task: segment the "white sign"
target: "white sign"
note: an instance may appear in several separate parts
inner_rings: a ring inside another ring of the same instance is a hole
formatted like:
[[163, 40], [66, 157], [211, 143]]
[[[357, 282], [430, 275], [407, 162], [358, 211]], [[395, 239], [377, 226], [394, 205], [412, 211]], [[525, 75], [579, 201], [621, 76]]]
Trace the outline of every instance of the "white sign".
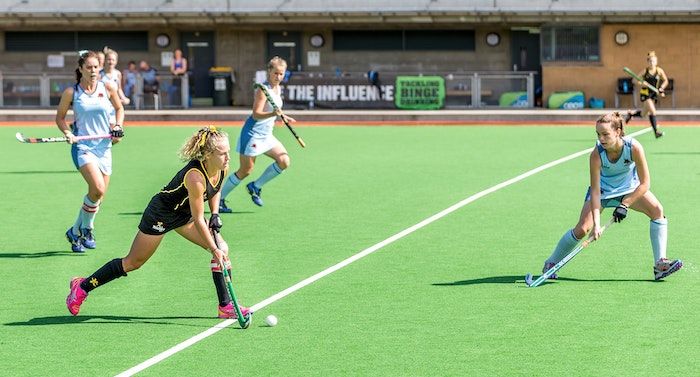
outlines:
[[63, 68], [65, 65], [65, 59], [63, 55], [48, 55], [47, 58], [47, 67], [52, 68]]
[[307, 65], [310, 66], [320, 66], [320, 55], [321, 57], [320, 51], [308, 51], [307, 54]]
[[170, 67], [174, 56], [174, 53], [169, 51], [165, 51], [161, 52], [161, 66], [164, 67]]

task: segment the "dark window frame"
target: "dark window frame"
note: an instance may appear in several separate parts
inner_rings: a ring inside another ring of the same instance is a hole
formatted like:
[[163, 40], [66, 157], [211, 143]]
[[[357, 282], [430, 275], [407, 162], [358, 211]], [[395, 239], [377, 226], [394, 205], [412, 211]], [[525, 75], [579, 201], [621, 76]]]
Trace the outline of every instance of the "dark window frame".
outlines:
[[101, 50], [105, 45], [117, 51], [149, 51], [149, 36], [148, 31], [124, 31], [102, 32], [67, 31], [5, 31], [5, 52], [34, 52], [57, 51], [75, 51], [87, 49], [94, 50]]
[[474, 29], [460, 29], [456, 30], [440, 29], [413, 29], [391, 30], [333, 30], [333, 51], [461, 51], [474, 52], [476, 45], [476, 34]]
[[600, 51], [601, 53], [601, 24], [570, 24], [558, 25], [543, 25], [541, 28], [541, 36], [540, 40], [541, 48], [541, 58], [542, 62], [562, 62], [599, 63], [601, 60]]

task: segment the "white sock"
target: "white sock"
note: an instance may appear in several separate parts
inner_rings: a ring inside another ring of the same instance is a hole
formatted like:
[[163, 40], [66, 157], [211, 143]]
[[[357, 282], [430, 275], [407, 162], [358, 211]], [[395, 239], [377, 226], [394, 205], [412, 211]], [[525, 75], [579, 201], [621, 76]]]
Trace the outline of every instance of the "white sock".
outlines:
[[564, 234], [561, 238], [554, 250], [550, 256], [546, 261], [546, 263], [557, 263], [563, 259], [566, 255], [570, 253], [580, 240], [576, 239], [572, 228]]
[[266, 169], [258, 179], [253, 183], [259, 190], [265, 184], [282, 173], [283, 171], [276, 162], [274, 162], [266, 168]]
[[235, 173], [230, 174], [228, 178], [225, 181], [223, 186], [221, 190], [221, 199], [225, 199], [230, 192], [238, 185], [239, 185], [241, 181], [240, 180]]
[[667, 240], [667, 236], [668, 220], [665, 218], [659, 218], [661, 219], [650, 220], [650, 237], [654, 259], [655, 262], [662, 258], [666, 258]]
[[94, 221], [96, 214], [99, 210], [100, 201], [94, 202], [86, 195], [84, 198], [83, 205], [80, 212], [80, 228], [85, 229], [94, 229]]

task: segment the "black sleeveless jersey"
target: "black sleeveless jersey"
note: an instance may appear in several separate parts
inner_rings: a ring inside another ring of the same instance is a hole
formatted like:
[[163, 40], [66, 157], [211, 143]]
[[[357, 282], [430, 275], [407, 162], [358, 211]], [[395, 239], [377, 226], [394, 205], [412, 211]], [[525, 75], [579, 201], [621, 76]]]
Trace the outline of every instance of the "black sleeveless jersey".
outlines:
[[656, 74], [652, 75], [647, 68], [645, 71], [643, 79], [650, 84], [655, 87], [658, 88], [661, 80], [658, 69], [657, 68]]
[[164, 206], [167, 210], [190, 214], [191, 213], [188, 201], [188, 192], [185, 186], [185, 177], [188, 172], [192, 170], [197, 170], [205, 177], [206, 187], [203, 197], [205, 202], [212, 197], [220, 190], [224, 177], [224, 170], [221, 171], [216, 186], [213, 186], [209, 180], [209, 176], [206, 171], [202, 162], [198, 160], [191, 160], [188, 164], [179, 171], [173, 178], [159, 193], [154, 196], [160, 199], [160, 204]]

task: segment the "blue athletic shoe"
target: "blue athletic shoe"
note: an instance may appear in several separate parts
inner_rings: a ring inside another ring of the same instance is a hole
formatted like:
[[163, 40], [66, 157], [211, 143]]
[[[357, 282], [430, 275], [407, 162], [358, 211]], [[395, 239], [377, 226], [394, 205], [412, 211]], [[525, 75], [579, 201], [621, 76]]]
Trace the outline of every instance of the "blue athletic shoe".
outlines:
[[96, 244], [93, 233], [92, 234], [92, 229], [81, 229], [81, 242], [84, 247], [88, 249], [94, 249], [96, 248]]
[[256, 187], [254, 184], [254, 182], [250, 182], [250, 183], [246, 185], [248, 192], [251, 196], [252, 201], [258, 206], [263, 206], [263, 201], [260, 196], [261, 194], [261, 189]]
[[83, 253], [86, 251], [85, 250], [81, 242], [81, 239], [79, 235], [75, 235], [72, 231], [72, 227], [68, 228], [67, 232], [65, 234], [68, 241], [71, 245], [71, 248], [73, 252], [79, 253]]
[[219, 203], [220, 205], [219, 209], [219, 213], [232, 213], [233, 211], [231, 208], [227, 207], [225, 200], [226, 199], [221, 199]]

